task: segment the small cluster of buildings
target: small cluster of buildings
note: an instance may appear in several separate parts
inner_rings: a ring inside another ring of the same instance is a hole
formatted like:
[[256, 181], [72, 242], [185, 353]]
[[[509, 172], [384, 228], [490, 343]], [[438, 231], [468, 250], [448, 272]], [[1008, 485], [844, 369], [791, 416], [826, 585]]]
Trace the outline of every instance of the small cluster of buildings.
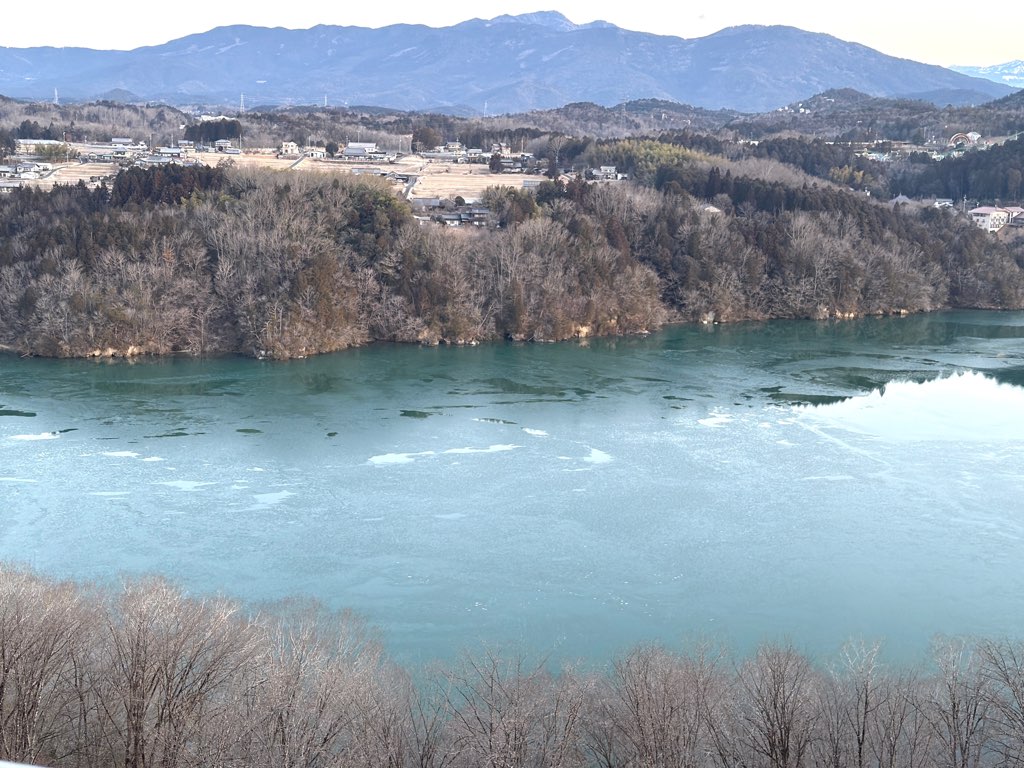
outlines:
[[153, 165], [172, 162], [185, 162], [195, 153], [215, 152], [230, 155], [239, 155], [242, 150], [234, 146], [233, 142], [228, 139], [217, 140], [212, 146], [201, 145], [189, 140], [179, 140], [172, 146], [159, 146], [151, 150], [145, 142], [134, 142], [128, 137], [114, 137], [108, 142], [82, 145], [78, 147], [79, 157], [87, 162], [107, 162], [125, 165], [138, 164], [149, 164]]
[[489, 152], [479, 148], [467, 148], [460, 142], [456, 141], [428, 150], [420, 150], [417, 154], [428, 162], [469, 163], [491, 164], [494, 171], [501, 173], [525, 173], [538, 172], [541, 164], [532, 153], [513, 150], [508, 143], [493, 143]]
[[79, 147], [79, 158], [92, 162], [121, 162], [125, 163], [134, 162], [149, 155], [150, 151], [148, 145], [143, 142], [137, 143], [126, 137], [113, 137], [110, 142], [90, 144]]
[[[334, 155], [332, 159], [346, 162], [387, 163], [394, 163], [397, 158], [397, 154], [380, 149], [375, 142], [349, 142]], [[301, 147], [295, 141], [283, 141], [277, 156], [283, 158], [301, 158], [324, 159], [328, 156], [324, 147], [312, 145]]]
[[625, 174], [619, 173], [616, 166], [601, 166], [597, 169], [591, 169], [586, 172], [586, 178], [601, 181], [609, 181], [622, 180], [629, 177]]
[[442, 146], [437, 146], [430, 150], [422, 150], [417, 153], [429, 162], [472, 163], [485, 163], [489, 161], [489, 157], [481, 148], [466, 148], [460, 141], [448, 142]]
[[19, 161], [12, 165], [0, 165], [0, 179], [13, 180], [32, 180], [41, 178], [43, 175], [52, 171], [52, 164], [48, 163], [27, 161]]
[[416, 198], [411, 201], [413, 209], [413, 216], [422, 225], [429, 223], [435, 223], [450, 227], [474, 226], [479, 227], [488, 226], [492, 221], [491, 212], [488, 207], [476, 204], [455, 205], [439, 198]]
[[1005, 227], [1024, 227], [1024, 208], [1013, 206], [1002, 207], [990, 206], [981, 206], [968, 211], [974, 224], [985, 231], [992, 233], [1000, 231]]
[[484, 156], [481, 162], [489, 162], [493, 171], [501, 173], [542, 173], [542, 162], [534, 157], [532, 153], [522, 151], [516, 152], [506, 143], [496, 143], [492, 145], [490, 155]]
[[[1024, 208], [1017, 206], [979, 206], [966, 211], [972, 222], [978, 227], [986, 232], [993, 233], [999, 232], [1007, 227], [1024, 228]], [[954, 201], [948, 198], [936, 198], [932, 204], [933, 207], [941, 209], [947, 208], [952, 209], [956, 207]], [[889, 206], [914, 204], [914, 200], [902, 194], [889, 201]]]
[[[864, 143], [856, 153], [858, 156], [882, 163], [891, 163], [914, 154], [925, 154], [935, 161], [940, 161], [949, 157], [959, 156], [970, 151], [979, 151], [988, 149], [1001, 142], [994, 139], [985, 139], [978, 132], [957, 133], [944, 142], [940, 141], [928, 142], [924, 145], [906, 141], [898, 141], [880, 140]], [[756, 141], [743, 142], [756, 145]]]

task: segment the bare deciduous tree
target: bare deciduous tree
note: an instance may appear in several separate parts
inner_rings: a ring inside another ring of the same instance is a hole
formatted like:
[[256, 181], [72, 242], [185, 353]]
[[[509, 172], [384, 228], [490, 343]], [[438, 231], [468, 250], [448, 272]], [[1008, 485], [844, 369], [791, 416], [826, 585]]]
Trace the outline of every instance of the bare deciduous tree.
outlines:
[[76, 693], [73, 660], [89, 642], [94, 628], [95, 612], [78, 586], [66, 582], [49, 583], [30, 573], [17, 570], [0, 569], [0, 758], [23, 763], [47, 762], [63, 757], [62, 729], [67, 718], [74, 716]]
[[992, 705], [988, 713], [991, 723], [992, 741], [1005, 765], [1024, 764], [1024, 643], [1007, 641], [990, 641], [980, 643], [981, 673], [988, 682]]
[[106, 623], [100, 657], [88, 683], [94, 696], [98, 730], [111, 758], [126, 768], [170, 768], [202, 762], [189, 751], [204, 739], [203, 728], [215, 728], [225, 711], [219, 706], [238, 671], [251, 661], [257, 647], [255, 631], [233, 603], [222, 600], [191, 600], [162, 580], [153, 579], [125, 584], [112, 607]]
[[521, 655], [508, 660], [488, 649], [479, 658], [467, 657], [460, 668], [447, 674], [444, 681], [445, 700], [448, 708], [448, 737], [453, 756], [450, 765], [480, 768], [566, 768], [582, 764], [580, 725], [586, 686], [568, 671], [555, 678], [542, 665], [528, 666]]
[[935, 738], [934, 746], [934, 762], [943, 768], [978, 768], [982, 763], [988, 745], [989, 733], [988, 713], [991, 706], [992, 692], [990, 681], [981, 672], [978, 656], [965, 639], [949, 638], [935, 641], [934, 660], [939, 672], [926, 698], [919, 705], [930, 725]]
[[790, 647], [769, 645], [759, 649], [754, 658], [742, 665], [738, 674], [740, 687], [744, 695], [740, 708], [742, 720], [747, 726], [746, 734], [742, 738], [752, 758], [773, 768], [800, 768], [808, 763], [808, 755], [819, 713], [815, 705], [819, 683], [809, 661]]

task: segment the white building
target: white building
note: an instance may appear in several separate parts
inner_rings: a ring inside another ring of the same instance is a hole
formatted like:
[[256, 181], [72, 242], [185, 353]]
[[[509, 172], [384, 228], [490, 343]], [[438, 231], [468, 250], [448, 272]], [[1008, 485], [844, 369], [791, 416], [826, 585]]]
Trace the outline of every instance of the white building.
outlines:
[[988, 206], [982, 206], [972, 209], [969, 213], [974, 223], [980, 228], [989, 232], [996, 232], [1009, 223], [1016, 214], [1007, 209], [998, 207]]
[[298, 144], [293, 141], [282, 141], [280, 154], [286, 156], [297, 156], [300, 154]]
[[592, 170], [589, 174], [598, 180], [618, 180], [620, 177], [616, 166], [601, 166], [596, 170]]
[[1015, 227], [1024, 227], [1024, 207], [1008, 206], [1004, 208], [1008, 213], [1010, 217], [1009, 224]]
[[343, 150], [342, 155], [347, 158], [363, 158], [380, 154], [375, 142], [348, 142]]

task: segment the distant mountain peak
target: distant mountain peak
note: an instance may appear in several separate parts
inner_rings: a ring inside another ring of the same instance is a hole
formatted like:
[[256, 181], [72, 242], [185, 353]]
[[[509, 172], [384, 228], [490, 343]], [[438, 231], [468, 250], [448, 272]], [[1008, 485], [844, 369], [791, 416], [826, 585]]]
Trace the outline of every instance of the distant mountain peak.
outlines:
[[95, 96], [97, 99], [126, 104], [132, 104], [147, 101], [131, 91], [120, 88], [115, 88]]
[[782, 33], [794, 33], [811, 35], [824, 34], [822, 33], [809, 33], [799, 28], [787, 25], [771, 25], [749, 24], [741, 24], [722, 28], [716, 32], [712, 33], [709, 37], [724, 37], [736, 35], [752, 34], [750, 33], [761, 34], [767, 32], [775, 34]]
[[490, 23], [520, 23], [546, 27], [560, 31], [574, 31], [578, 26], [558, 11], [539, 11], [537, 12], [514, 15], [504, 14], [491, 19]]
[[515, 15], [504, 14], [491, 19], [489, 23], [495, 24], [508, 23], [515, 23], [539, 26], [561, 32], [569, 32], [584, 29], [613, 27], [613, 25], [605, 21], [595, 21], [585, 24], [576, 24], [558, 11], [540, 11]]

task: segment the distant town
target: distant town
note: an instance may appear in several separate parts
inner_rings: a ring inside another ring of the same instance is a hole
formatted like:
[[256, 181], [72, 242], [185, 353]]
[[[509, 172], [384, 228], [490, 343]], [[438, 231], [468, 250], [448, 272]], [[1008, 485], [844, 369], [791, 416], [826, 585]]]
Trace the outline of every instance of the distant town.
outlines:
[[[490, 147], [468, 147], [456, 139], [426, 149], [404, 152], [379, 146], [377, 142], [357, 141], [300, 144], [288, 139], [273, 147], [245, 147], [242, 138], [221, 138], [203, 142], [183, 138], [166, 145], [154, 145], [130, 136], [113, 136], [107, 141], [63, 141], [51, 139], [18, 139], [15, 153], [0, 168], [0, 194], [24, 186], [50, 187], [54, 185], [83, 183], [90, 187], [110, 181], [124, 167], [146, 167], [233, 164], [279, 170], [381, 176], [394, 184], [397, 193], [411, 204], [417, 221], [448, 226], [482, 226], [488, 221], [487, 210], [479, 204], [484, 190], [495, 185], [535, 190], [548, 177], [566, 181], [576, 177], [595, 183], [619, 182], [629, 178], [614, 165], [553, 167], [548, 160], [505, 142], [493, 142]], [[985, 150], [1004, 141], [1019, 138], [1019, 134], [999, 140], [988, 140], [976, 132], [959, 132], [940, 146], [888, 141], [860, 142], [856, 155], [883, 165], [913, 156], [924, 156], [934, 161]], [[911, 204], [955, 209], [989, 233], [1024, 227], [1024, 207], [973, 204], [967, 199], [938, 198], [918, 200], [899, 194], [889, 200], [890, 205]], [[202, 115], [198, 123], [218, 125], [232, 120], [224, 115]], [[412, 136], [396, 137], [398, 145], [413, 146]], [[723, 212], [710, 202], [703, 206], [704, 212]], [[756, 147], [757, 139], [740, 142]]]

